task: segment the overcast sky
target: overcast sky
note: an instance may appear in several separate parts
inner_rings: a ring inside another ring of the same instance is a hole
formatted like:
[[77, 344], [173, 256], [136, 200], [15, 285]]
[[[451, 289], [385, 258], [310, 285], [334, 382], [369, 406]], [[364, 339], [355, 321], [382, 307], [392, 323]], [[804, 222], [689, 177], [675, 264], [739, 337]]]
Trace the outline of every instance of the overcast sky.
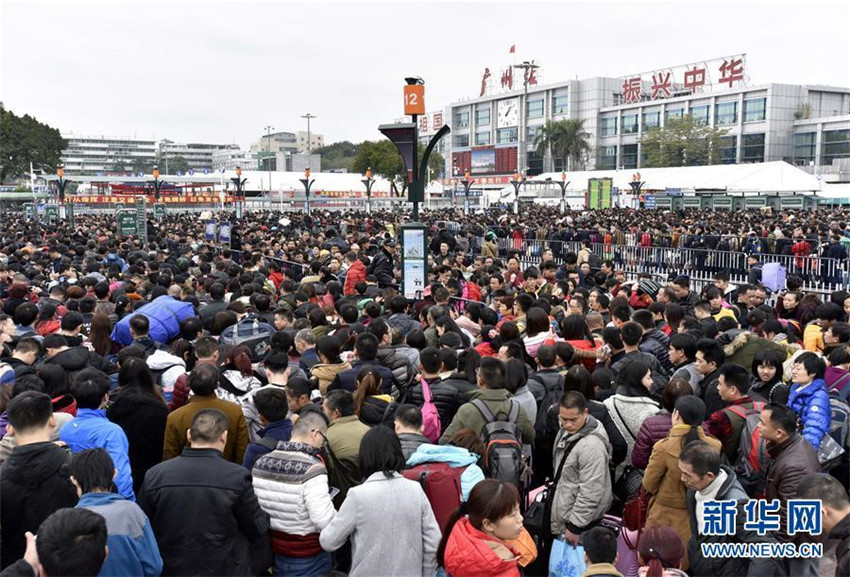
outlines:
[[544, 83], [596, 76], [618, 76], [745, 52], [751, 84], [774, 82], [850, 86], [850, 3], [779, 2], [575, 3], [328, 3], [168, 2], [148, 3], [63, 1], [59, 3], [1, 1], [0, 6], [0, 100], [17, 114], [28, 113], [66, 133], [167, 138], [179, 141], [250, 144], [271, 124], [278, 130], [307, 130], [301, 114], [313, 113], [312, 129], [328, 141], [378, 139], [377, 125], [402, 115], [401, 89], [405, 75], [421, 76], [426, 82], [427, 109], [433, 111], [457, 100], [477, 96], [484, 67], [495, 71], [513, 61], [507, 51], [515, 43], [517, 60], [537, 59]]

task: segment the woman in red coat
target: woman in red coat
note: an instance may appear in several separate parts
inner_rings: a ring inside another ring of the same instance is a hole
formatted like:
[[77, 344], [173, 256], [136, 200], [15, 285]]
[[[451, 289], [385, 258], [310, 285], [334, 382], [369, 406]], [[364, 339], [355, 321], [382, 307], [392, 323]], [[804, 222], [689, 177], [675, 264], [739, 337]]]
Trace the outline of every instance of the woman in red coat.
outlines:
[[523, 528], [523, 520], [519, 507], [519, 493], [514, 485], [493, 479], [479, 481], [471, 491], [468, 498], [450, 519], [437, 553], [438, 564], [445, 569], [448, 577], [520, 577], [519, 565], [523, 555], [508, 542], [519, 538]]

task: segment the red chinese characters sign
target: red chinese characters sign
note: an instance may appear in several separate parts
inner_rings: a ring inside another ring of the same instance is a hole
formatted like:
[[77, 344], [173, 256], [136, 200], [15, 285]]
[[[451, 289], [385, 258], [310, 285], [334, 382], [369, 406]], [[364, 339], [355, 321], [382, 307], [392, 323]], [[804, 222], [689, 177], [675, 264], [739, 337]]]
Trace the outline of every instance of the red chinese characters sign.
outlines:
[[[646, 74], [623, 77], [621, 91], [623, 104], [635, 103], [644, 100], [656, 100], [706, 91], [714, 87], [730, 88], [746, 83], [746, 68], [745, 54], [654, 71]], [[651, 91], [643, 92], [645, 86], [651, 87]]]

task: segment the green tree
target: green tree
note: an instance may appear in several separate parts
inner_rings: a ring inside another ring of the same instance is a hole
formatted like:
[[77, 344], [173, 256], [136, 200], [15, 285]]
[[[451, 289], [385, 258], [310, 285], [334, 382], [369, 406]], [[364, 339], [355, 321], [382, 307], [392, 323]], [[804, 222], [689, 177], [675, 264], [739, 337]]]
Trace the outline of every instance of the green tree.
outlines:
[[31, 162], [34, 170], [40, 170], [52, 174], [61, 162], [61, 153], [68, 146], [58, 130], [40, 122], [33, 117], [26, 115], [20, 117], [0, 105], [0, 130], [3, 134], [0, 138], [0, 182], [29, 173]]
[[679, 118], [670, 118], [665, 121], [665, 126], [651, 128], [640, 140], [646, 158], [645, 167], [693, 166], [720, 163], [720, 150], [723, 146], [723, 137], [728, 131], [697, 123], [690, 114]]
[[[358, 150], [352, 165], [353, 171], [362, 174], [370, 167], [373, 173], [391, 181], [391, 185], [397, 196], [401, 196], [407, 189], [407, 170], [403, 160], [394, 144], [388, 140], [379, 141], [365, 141], [358, 146]], [[433, 151], [428, 161], [432, 178], [437, 178], [444, 170], [445, 161], [441, 154]], [[421, 144], [418, 149], [420, 161], [425, 148]]]
[[116, 159], [113, 164], [112, 169], [111, 167], [112, 172], [126, 172], [127, 168], [124, 160], [122, 159]]
[[175, 174], [179, 171], [184, 173], [189, 170], [189, 162], [183, 157], [178, 155], [174, 157], [168, 157], [166, 162], [164, 158], [159, 161], [158, 166], [163, 173], [167, 168], [168, 174]]
[[549, 150], [554, 158], [561, 159], [566, 167], [567, 160], [571, 160], [571, 169], [584, 168], [591, 150], [590, 142], [591, 134], [584, 129], [584, 119], [573, 118], [559, 121], [547, 121], [535, 139], [533, 143], [538, 153], [544, 157]]
[[153, 164], [149, 160], [137, 158], [132, 161], [131, 168], [133, 174], [146, 173], [146, 174], [152, 172]]
[[344, 169], [350, 172], [353, 170], [353, 163], [357, 153], [358, 145], [347, 140], [327, 145], [318, 149], [313, 150], [313, 154], [320, 154], [322, 158], [322, 170]]

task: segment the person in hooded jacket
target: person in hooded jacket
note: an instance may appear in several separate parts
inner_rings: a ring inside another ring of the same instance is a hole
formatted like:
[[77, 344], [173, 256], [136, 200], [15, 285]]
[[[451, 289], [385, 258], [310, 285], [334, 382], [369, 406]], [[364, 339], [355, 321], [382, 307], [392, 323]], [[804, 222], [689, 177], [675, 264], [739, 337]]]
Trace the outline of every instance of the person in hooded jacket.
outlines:
[[9, 419], [8, 429], [14, 434], [17, 444], [0, 470], [0, 568], [5, 568], [24, 556], [26, 545], [25, 535], [27, 531], [35, 533], [40, 525], [50, 514], [59, 509], [74, 506], [79, 498], [70, 480], [70, 454], [51, 441], [51, 431], [54, 426], [53, 411], [49, 395], [28, 390], [12, 399], [7, 408]]
[[555, 471], [555, 491], [552, 505], [550, 531], [553, 536], [564, 535], [566, 541], [572, 545], [578, 545], [582, 533], [598, 525], [612, 503], [612, 483], [609, 468], [612, 452], [611, 446], [602, 424], [589, 414], [586, 400], [582, 394], [575, 391], [567, 391], [559, 403], [559, 420], [561, 427], [555, 442], [553, 467]]
[[655, 322], [652, 313], [648, 310], [642, 310], [634, 312], [631, 319], [642, 326], [644, 330], [639, 347], [639, 351], [651, 354], [658, 359], [663, 369], [672, 374], [673, 366], [669, 356], [669, 350], [670, 340], [668, 336], [655, 327]]
[[144, 360], [132, 357], [123, 361], [119, 373], [119, 387], [111, 397], [106, 413], [108, 419], [122, 428], [126, 434], [129, 445], [128, 453], [133, 481], [133, 490], [138, 494], [148, 470], [162, 461], [165, 429], [169, 411], [164, 399], [155, 385], [152, 374]]
[[831, 413], [829, 395], [823, 378], [825, 373], [826, 367], [823, 359], [811, 352], [807, 352], [800, 355], [794, 360], [792, 374], [794, 383], [791, 388], [787, 404], [798, 416], [801, 424], [801, 434], [817, 452], [824, 437], [830, 433], [831, 423]]
[[83, 370], [90, 367], [99, 370], [105, 374], [109, 375], [117, 372], [117, 366], [103, 357], [83, 346], [77, 346], [69, 347], [66, 338], [61, 335], [47, 335], [42, 344], [45, 351], [45, 359], [44, 364], [55, 364], [64, 368], [70, 380]]
[[495, 479], [488, 479], [478, 483], [470, 492], [468, 498], [449, 520], [437, 553], [437, 564], [445, 569], [446, 574], [461, 577], [519, 577], [521, 573], [518, 565], [522, 554], [508, 542], [520, 537], [523, 531], [523, 522], [520, 510], [520, 496], [515, 486]]

